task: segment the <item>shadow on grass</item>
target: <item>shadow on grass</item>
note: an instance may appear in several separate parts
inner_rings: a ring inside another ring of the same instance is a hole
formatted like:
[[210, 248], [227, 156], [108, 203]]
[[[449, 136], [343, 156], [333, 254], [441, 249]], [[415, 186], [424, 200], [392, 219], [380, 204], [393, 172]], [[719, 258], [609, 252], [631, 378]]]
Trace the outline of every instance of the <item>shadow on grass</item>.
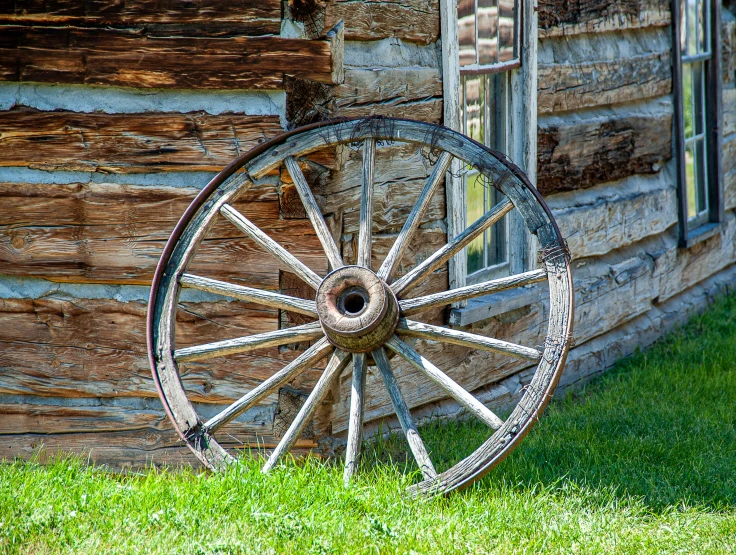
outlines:
[[[622, 500], [632, 497], [640, 497], [653, 512], [660, 512], [671, 506], [701, 506], [719, 510], [736, 507], [736, 340], [736, 295], [720, 299], [708, 312], [648, 349], [622, 361], [610, 372], [589, 384], [584, 390], [552, 403], [546, 414], [522, 443], [505, 461], [474, 487], [492, 489], [504, 484], [523, 490], [543, 486], [554, 489], [579, 488], [608, 489]], [[444, 470], [470, 453], [487, 437], [486, 428], [473, 421], [457, 421], [448, 423], [430, 423], [420, 430], [438, 470]], [[394, 437], [380, 441], [368, 451], [368, 460], [392, 460], [407, 472], [415, 471], [408, 456], [403, 439]]]

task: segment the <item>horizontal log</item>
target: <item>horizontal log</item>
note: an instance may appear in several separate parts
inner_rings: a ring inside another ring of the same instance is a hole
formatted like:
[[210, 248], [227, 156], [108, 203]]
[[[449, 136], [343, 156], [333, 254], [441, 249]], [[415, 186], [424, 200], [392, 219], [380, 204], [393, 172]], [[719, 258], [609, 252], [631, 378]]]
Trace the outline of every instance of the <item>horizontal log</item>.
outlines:
[[[0, 183], [0, 194], [5, 200], [0, 206], [0, 260], [5, 274], [42, 277], [60, 281], [108, 282], [149, 284], [165, 244], [178, 220], [199, 191], [191, 188], [155, 187], [108, 184], [34, 184]], [[194, 274], [247, 286], [278, 289], [281, 264], [223, 218], [219, 218], [201, 246], [188, 271]], [[252, 188], [234, 206], [270, 236], [320, 275], [325, 275], [327, 267], [319, 242], [308, 220], [281, 220], [275, 186], [259, 185]]]
[[[74, 398], [79, 397], [157, 397], [147, 357], [145, 331], [146, 303], [137, 301], [123, 302], [107, 299], [66, 299], [50, 295], [41, 299], [0, 299], [0, 317], [4, 323], [0, 336], [0, 393]], [[292, 360], [299, 353], [272, 348], [216, 360], [181, 365], [182, 380], [192, 400], [213, 403], [229, 403], [244, 394]], [[181, 303], [177, 315], [177, 348], [273, 330], [277, 327], [278, 312], [242, 302], [210, 302], [206, 303]], [[294, 387], [310, 387], [320, 372], [310, 370], [303, 374]], [[264, 404], [276, 402], [273, 395]]]
[[345, 27], [345, 39], [352, 41], [369, 41], [390, 38], [395, 38], [414, 43], [429, 44], [438, 40], [440, 29], [439, 0], [327, 0], [323, 2], [315, 2], [307, 0], [289, 0], [287, 17], [303, 24], [308, 37], [319, 37], [343, 20]]
[[661, 0], [599, 0], [570, 2], [566, 0], [540, 0], [538, 6], [539, 24], [539, 34], [541, 38], [587, 33], [666, 26], [671, 22], [670, 4]]
[[210, 115], [202, 112], [125, 114], [81, 113], [62, 111], [41, 111], [29, 108], [19, 107], [0, 113], [0, 166], [22, 166], [45, 170], [94, 171], [117, 173], [175, 171], [219, 171], [237, 156], [282, 131], [278, 116], [253, 116], [232, 114]]
[[347, 40], [358, 41], [377, 40], [387, 38], [396, 38], [406, 41], [424, 44], [429, 44], [438, 40], [440, 31], [440, 19], [439, 0], [388, 0], [374, 1], [352, 0], [332, 0], [326, 3], [324, 17], [324, 28], [329, 29], [342, 19], [346, 23], [345, 34]]
[[186, 0], [167, 0], [153, 4], [144, 0], [95, 0], [84, 2], [73, 0], [55, 0], [51, 2], [38, 2], [31, 0], [16, 0], [9, 6], [3, 6], [0, 16], [0, 25], [64, 26], [145, 27], [148, 33], [162, 32], [203, 36], [215, 36], [223, 34], [253, 35], [276, 34], [280, 33], [281, 17], [281, 2], [277, 0], [208, 0], [193, 2]]
[[677, 194], [665, 171], [653, 177], [634, 176], [624, 181], [587, 190], [554, 195], [546, 199], [575, 259], [597, 256], [625, 247], [650, 236], [658, 235], [677, 223]]
[[[42, 463], [48, 462], [61, 453], [79, 455], [83, 460], [98, 464], [103, 464], [114, 470], [147, 469], [152, 465], [167, 467], [193, 466], [201, 469], [201, 464], [173, 431], [158, 431], [150, 429], [108, 433], [24, 434], [5, 438], [4, 448], [0, 454], [0, 460], [11, 461], [16, 458], [37, 460]], [[266, 444], [255, 441], [246, 444], [233, 441], [223, 441], [225, 446], [246, 450], [244, 454], [268, 453], [275, 445], [271, 443]], [[316, 446], [312, 440], [299, 440], [293, 453], [297, 456]]]
[[627, 102], [666, 95], [671, 92], [671, 57], [669, 52], [658, 52], [610, 61], [592, 60], [580, 63], [540, 64], [538, 70], [538, 109], [540, 114], [551, 113]]
[[302, 77], [333, 84], [333, 40], [288, 39], [277, 37], [245, 37], [209, 38], [173, 36], [155, 37], [134, 30], [34, 27], [6, 26], [0, 35], [0, 81], [47, 82], [152, 88], [236, 89], [282, 89], [284, 75]]
[[658, 172], [671, 157], [672, 143], [672, 112], [656, 110], [648, 112], [629, 112], [623, 111], [612, 114], [574, 116], [567, 118], [550, 117], [539, 119], [538, 146], [538, 189], [543, 194], [588, 188], [598, 184], [613, 181], [637, 174], [653, 174]]
[[293, 125], [301, 125], [333, 118], [378, 115], [415, 119], [439, 124], [442, 120], [442, 84], [440, 71], [436, 68], [411, 67], [407, 68], [380, 68], [376, 69], [350, 68], [345, 69], [345, 80], [343, 84], [331, 87], [310, 81], [295, 79], [286, 79], [287, 98], [286, 107], [287, 118]]

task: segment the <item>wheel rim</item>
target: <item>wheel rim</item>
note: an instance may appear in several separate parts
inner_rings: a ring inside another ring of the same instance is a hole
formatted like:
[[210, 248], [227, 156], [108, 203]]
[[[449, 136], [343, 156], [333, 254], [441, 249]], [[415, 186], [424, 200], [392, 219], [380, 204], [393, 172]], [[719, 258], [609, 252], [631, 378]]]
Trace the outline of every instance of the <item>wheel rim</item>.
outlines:
[[[308, 368], [324, 359], [329, 361], [309, 396], [263, 468], [268, 472], [294, 444], [336, 377], [348, 366], [353, 367], [345, 471], [346, 484], [355, 471], [362, 437], [365, 381], [369, 361], [377, 367], [424, 480], [410, 488], [411, 493], [435, 494], [458, 489], [473, 483], [497, 464], [522, 440], [550, 399], [565, 362], [572, 330], [573, 298], [569, 256], [556, 223], [543, 200], [518, 168], [502, 156], [452, 130], [409, 120], [378, 118], [312, 125], [283, 135], [236, 159], [205, 188], [183, 216], [164, 250], [153, 281], [148, 320], [149, 359], [164, 408], [188, 446], [209, 469], [222, 469], [234, 459], [213, 437], [220, 428]], [[541, 281], [549, 282], [549, 313], [544, 351], [457, 330], [426, 324], [410, 319], [422, 310]], [[541, 247], [543, 269], [411, 299], [406, 294], [512, 209], [517, 209], [529, 232], [537, 236]], [[439, 475], [435, 470], [396, 381], [388, 353], [409, 364], [455, 399], [470, 413], [496, 431], [469, 456]], [[392, 278], [430, 201], [454, 158], [479, 170], [506, 198], [455, 238], [400, 278]], [[433, 171], [402, 229], [377, 272], [370, 269], [372, 206], [376, 141], [402, 142], [428, 147], [437, 155]], [[406, 343], [409, 338], [421, 338], [538, 361], [534, 376], [505, 422]], [[315, 323], [175, 350], [175, 321], [181, 287], [197, 289], [318, 318]], [[193, 275], [185, 271], [217, 218], [224, 218], [317, 292], [315, 302]], [[198, 415], [181, 382], [178, 363], [316, 339], [316, 343], [221, 412], [206, 421]], [[356, 265], [346, 266], [299, 166], [299, 159], [323, 148], [362, 141], [363, 161], [359, 231]], [[233, 202], [259, 178], [283, 166], [289, 172], [333, 272], [320, 277], [231, 206]]]

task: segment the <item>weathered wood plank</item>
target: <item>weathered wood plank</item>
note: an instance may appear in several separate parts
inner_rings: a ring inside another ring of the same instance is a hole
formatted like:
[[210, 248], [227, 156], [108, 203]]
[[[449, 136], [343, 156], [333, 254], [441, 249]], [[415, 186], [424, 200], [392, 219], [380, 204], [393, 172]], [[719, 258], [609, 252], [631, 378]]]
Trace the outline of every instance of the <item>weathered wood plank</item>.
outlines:
[[600, 183], [613, 181], [636, 174], [656, 174], [672, 156], [672, 111], [658, 109], [650, 112], [629, 112], [595, 115], [574, 115], [568, 118], [549, 117], [540, 119], [538, 139], [538, 189], [543, 194], [588, 188]]
[[732, 86], [727, 86], [722, 88], [723, 127], [723, 135], [724, 139], [730, 135], [736, 133], [736, 87]]
[[214, 89], [282, 89], [284, 75], [291, 75], [333, 84], [333, 42], [326, 40], [286, 39], [278, 37], [249, 37], [207, 38], [174, 36], [168, 37], [153, 37], [134, 30], [6, 26], [0, 36], [0, 81], [49, 82], [136, 87]]
[[[162, 250], [174, 226], [199, 190], [190, 188], [156, 187], [107, 184], [34, 184], [0, 183], [0, 195], [6, 201], [0, 204], [0, 261], [6, 274], [34, 276], [66, 281], [94, 281], [149, 284]], [[195, 274], [248, 286], [278, 289], [280, 263], [259, 247], [223, 218], [218, 221], [202, 245], [189, 271]], [[317, 239], [308, 220], [280, 220], [276, 187], [260, 185], [252, 188], [234, 205], [272, 237], [315, 271], [323, 275], [328, 268]]]
[[292, 124], [299, 125], [340, 117], [357, 117], [370, 115], [409, 118], [438, 124], [442, 122], [442, 79], [439, 68], [409, 67], [405, 68], [345, 68], [345, 83], [333, 87], [300, 79], [287, 79], [285, 84], [287, 92], [287, 117]]
[[669, 25], [671, 21], [670, 3], [660, 0], [595, 0], [589, 1], [539, 0], [539, 37], [563, 36], [576, 34], [651, 27], [660, 27]]
[[[147, 357], [145, 331], [146, 303], [137, 301], [124, 302], [102, 299], [64, 299], [50, 296], [40, 299], [0, 299], [0, 316], [4, 324], [0, 333], [0, 367], [9, 370], [0, 372], [0, 393], [69, 397], [157, 397]], [[192, 400], [214, 403], [229, 403], [246, 393], [296, 357], [299, 353], [272, 348], [204, 363], [181, 364], [183, 382]], [[184, 347], [199, 344], [206, 340], [217, 340], [275, 330], [277, 326], [277, 313], [240, 302], [219, 302], [215, 303], [182, 303], [177, 315], [177, 346]], [[307, 370], [294, 387], [309, 387], [319, 371]], [[263, 404], [276, 402], [272, 395]]]
[[733, 85], [736, 78], [736, 18], [726, 9], [722, 9], [721, 40], [721, 65], [722, 81], [724, 85]]
[[88, 171], [99, 171], [115, 173], [174, 171], [219, 171], [238, 155], [282, 132], [278, 116], [252, 116], [232, 114], [210, 115], [201, 112], [185, 113], [106, 114], [100, 113], [80, 113], [60, 111], [46, 112], [28, 108], [18, 107], [0, 114], [0, 166], [22, 166], [45, 170]]
[[668, 171], [652, 177], [635, 176], [614, 184], [600, 186], [584, 191], [576, 191], [554, 195], [546, 198], [574, 259], [578, 259], [602, 255], [627, 246], [650, 236], [658, 235], [677, 223], [677, 195]]
[[148, 33], [162, 32], [203, 36], [215, 36], [225, 34], [252, 35], [275, 34], [280, 33], [281, 15], [281, 2], [277, 0], [202, 0], [195, 2], [184, 0], [165, 0], [154, 5], [145, 0], [95, 0], [84, 2], [73, 0], [54, 0], [50, 2], [39, 2], [32, 0], [17, 0], [11, 3], [3, 3], [0, 15], [0, 25], [68, 26], [145, 27]]
[[666, 95], [671, 92], [671, 57], [669, 52], [658, 52], [610, 61], [597, 61], [593, 60], [581, 63], [539, 64], [538, 69], [538, 109], [540, 114], [551, 113], [621, 103]]
[[[37, 460], [43, 463], [62, 453], [76, 454], [93, 463], [104, 464], [115, 470], [144, 469], [152, 465], [170, 467], [191, 466], [202, 468], [199, 463], [173, 430], [161, 431], [147, 429], [121, 432], [107, 433], [26, 434], [5, 438], [5, 447], [0, 454], [0, 460], [12, 461], [16, 458]], [[256, 437], [247, 443], [222, 441], [228, 447], [233, 447], [256, 453], [273, 448], [274, 443], [258, 442]], [[303, 454], [309, 449], [317, 445], [311, 440], [300, 440], [296, 445], [295, 455]]]
[[325, 2], [314, 2], [307, 0], [290, 0], [288, 4], [289, 10], [289, 17], [302, 23], [308, 36], [320, 36], [343, 20], [345, 27], [345, 39], [353, 41], [368, 41], [389, 38], [396, 38], [406, 41], [424, 44], [435, 42], [439, 37], [439, 0], [329, 0]]

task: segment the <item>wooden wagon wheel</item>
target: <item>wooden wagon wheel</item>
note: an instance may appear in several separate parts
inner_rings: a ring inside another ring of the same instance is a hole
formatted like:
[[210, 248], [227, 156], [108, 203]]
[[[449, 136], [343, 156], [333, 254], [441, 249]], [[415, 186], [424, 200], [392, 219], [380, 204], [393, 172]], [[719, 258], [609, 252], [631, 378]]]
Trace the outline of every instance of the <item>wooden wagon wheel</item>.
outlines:
[[[362, 437], [366, 364], [376, 364], [424, 480], [412, 487], [414, 493], [441, 493], [470, 485], [503, 459], [526, 434], [548, 402], [564, 365], [572, 329], [573, 293], [568, 254], [558, 228], [546, 204], [519, 169], [502, 156], [450, 129], [410, 120], [377, 118], [311, 125], [282, 135], [239, 157], [211, 181], [187, 210], [166, 246], [153, 282], [148, 319], [148, 345], [153, 374], [166, 410], [183, 439], [201, 461], [211, 469], [221, 468], [234, 459], [215, 439], [219, 429], [321, 359], [330, 357], [317, 383], [264, 466], [267, 472], [292, 448], [333, 381], [348, 365], [353, 368], [345, 472], [346, 483], [354, 473]], [[411, 319], [419, 311], [543, 281], [550, 285], [546, 342], [538, 349], [451, 328], [426, 324]], [[514, 208], [518, 211], [529, 232], [537, 236], [543, 255], [541, 268], [521, 274], [413, 298], [406, 297], [411, 290]], [[389, 355], [411, 365], [489, 427], [489, 438], [468, 457], [439, 475], [435, 470], [395, 378]], [[377, 140], [424, 146], [436, 155], [436, 163], [418, 199], [378, 272], [370, 270], [373, 175]], [[393, 275], [435, 192], [455, 158], [479, 171], [506, 198], [399, 279]], [[179, 374], [178, 363], [305, 341], [317, 341], [292, 361], [214, 417], [202, 420], [187, 396]], [[317, 292], [313, 301], [190, 274], [186, 270], [216, 218], [224, 218]], [[179, 349], [175, 348], [175, 318], [182, 286], [310, 316], [319, 321], [284, 329]], [[407, 343], [408, 338], [420, 338], [516, 357], [537, 363], [536, 372], [509, 417], [504, 421]], [[286, 166], [332, 268], [328, 276], [319, 276], [232, 207], [233, 200], [263, 175]], [[323, 148], [348, 144], [362, 144], [363, 162], [357, 265], [346, 265], [300, 168], [299, 159]]]

